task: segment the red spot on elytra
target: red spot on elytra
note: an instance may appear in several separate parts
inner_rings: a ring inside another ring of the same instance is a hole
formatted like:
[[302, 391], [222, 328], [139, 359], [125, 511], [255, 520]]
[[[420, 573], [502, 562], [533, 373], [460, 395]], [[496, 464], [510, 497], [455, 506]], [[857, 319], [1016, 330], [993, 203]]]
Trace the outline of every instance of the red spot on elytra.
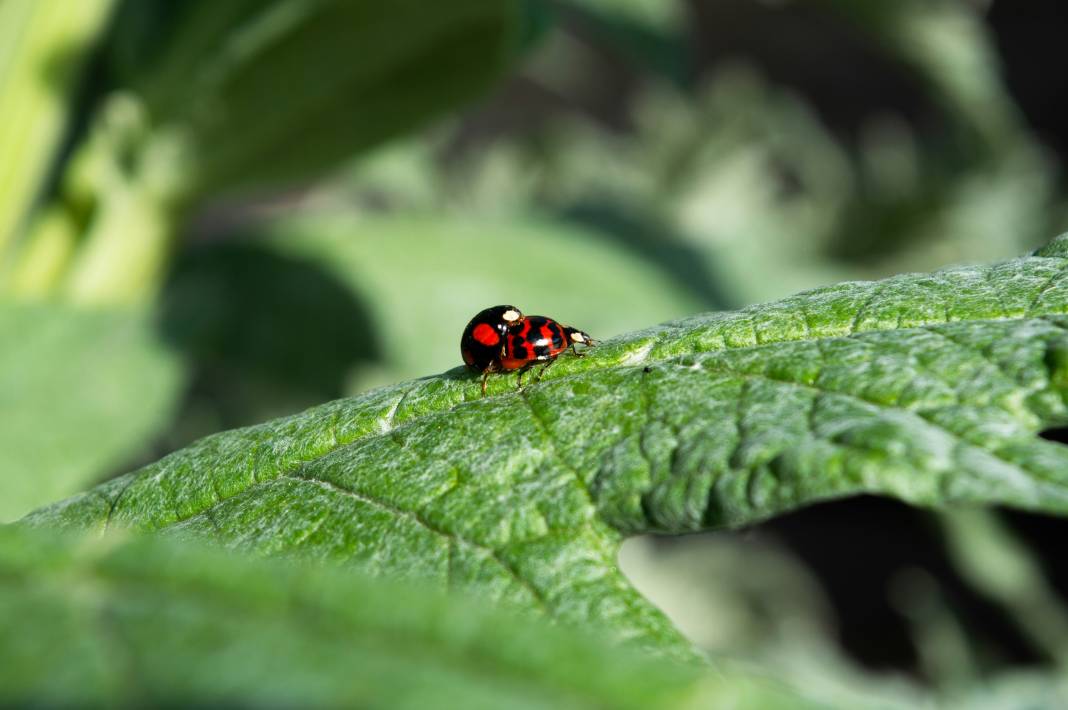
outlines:
[[491, 326], [484, 323], [479, 323], [473, 330], [472, 335], [476, 341], [486, 346], [492, 346], [497, 345], [500, 341], [500, 337], [496, 330]]

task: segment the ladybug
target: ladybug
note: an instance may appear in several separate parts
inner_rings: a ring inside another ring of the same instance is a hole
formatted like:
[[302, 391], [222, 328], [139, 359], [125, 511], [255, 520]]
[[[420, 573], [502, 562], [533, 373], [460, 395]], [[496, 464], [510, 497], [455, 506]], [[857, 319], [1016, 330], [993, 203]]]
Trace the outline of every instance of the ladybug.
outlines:
[[515, 306], [497, 306], [482, 311], [474, 317], [464, 330], [461, 342], [461, 351], [464, 361], [470, 369], [482, 373], [482, 394], [485, 395], [488, 373], [517, 370], [517, 387], [521, 387], [523, 372], [538, 362], [546, 363], [538, 374], [538, 380], [560, 354], [569, 348], [578, 356], [577, 344], [591, 346], [597, 343], [588, 334], [544, 316], [524, 316]]
[[506, 337], [510, 326], [523, 321], [523, 315], [516, 307], [509, 305], [500, 305], [480, 311], [468, 324], [464, 330], [461, 341], [461, 353], [466, 366], [475, 371], [485, 373], [501, 370], [500, 361], [503, 356]]

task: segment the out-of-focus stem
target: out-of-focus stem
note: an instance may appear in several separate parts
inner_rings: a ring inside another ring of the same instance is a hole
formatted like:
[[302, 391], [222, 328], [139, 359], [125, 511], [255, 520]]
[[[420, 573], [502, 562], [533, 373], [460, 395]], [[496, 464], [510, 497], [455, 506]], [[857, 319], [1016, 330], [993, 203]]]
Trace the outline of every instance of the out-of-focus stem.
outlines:
[[55, 290], [72, 258], [78, 239], [78, 227], [73, 221], [70, 214], [58, 205], [53, 204], [39, 213], [27, 231], [31, 236], [10, 265], [4, 280], [3, 293], [26, 298], [41, 299], [48, 298]]
[[102, 305], [135, 305], [151, 299], [160, 284], [176, 227], [178, 195], [184, 194], [179, 159], [175, 157], [176, 143], [166, 131], [149, 132], [141, 103], [132, 95], [114, 94], [95, 118], [93, 128], [68, 163], [61, 189], [45, 212], [47, 218], [36, 221], [25, 239], [10, 271], [7, 290], [19, 295], [50, 296], [74, 303]]
[[73, 2], [58, 0], [3, 0], [0, 4], [0, 104], [3, 108], [3, 119], [0, 123], [0, 221], [0, 256], [4, 256], [20, 228], [48, 170], [68, 117], [68, 103], [87, 52], [113, 4], [113, 0], [80, 0]]
[[89, 304], [137, 304], [151, 298], [158, 287], [171, 246], [174, 220], [166, 205], [141, 185], [127, 184], [113, 188], [106, 193], [104, 202], [99, 205], [69, 272], [69, 277], [62, 289], [62, 296], [71, 302]]

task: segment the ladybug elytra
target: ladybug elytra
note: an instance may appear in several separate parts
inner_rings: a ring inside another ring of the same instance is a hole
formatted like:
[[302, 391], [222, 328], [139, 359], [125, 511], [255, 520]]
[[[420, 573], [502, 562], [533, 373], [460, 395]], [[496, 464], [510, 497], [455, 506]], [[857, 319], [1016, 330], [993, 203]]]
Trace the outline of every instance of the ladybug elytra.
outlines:
[[591, 346], [597, 343], [588, 334], [544, 316], [525, 316], [514, 306], [503, 305], [483, 310], [470, 321], [462, 334], [461, 351], [465, 363], [471, 370], [482, 373], [482, 394], [485, 395], [488, 375], [493, 372], [517, 370], [517, 386], [521, 388], [523, 372], [538, 362], [545, 362], [537, 376], [538, 380], [561, 353], [570, 348], [577, 356], [581, 356], [575, 345]]
[[470, 368], [479, 372], [491, 372], [501, 369], [498, 365], [502, 355], [508, 330], [510, 326], [523, 320], [523, 315], [516, 307], [508, 305], [500, 305], [480, 311], [467, 325], [461, 338], [461, 351], [465, 364]]

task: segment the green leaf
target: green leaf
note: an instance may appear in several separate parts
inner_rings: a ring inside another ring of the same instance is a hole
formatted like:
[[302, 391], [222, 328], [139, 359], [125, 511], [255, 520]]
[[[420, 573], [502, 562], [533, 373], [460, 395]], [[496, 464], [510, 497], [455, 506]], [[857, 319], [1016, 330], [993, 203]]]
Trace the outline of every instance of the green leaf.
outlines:
[[7, 706], [128, 706], [576, 708], [719, 707], [796, 707], [800, 700], [772, 682], [736, 672], [703, 678], [698, 670], [620, 651], [567, 630], [537, 626], [465, 602], [367, 579], [354, 572], [248, 560], [152, 540], [83, 542], [10, 527], [0, 529], [0, 612], [7, 628], [0, 638], [0, 704]]
[[683, 29], [688, 23], [683, 3], [640, 0], [609, 1], [599, 0], [571, 0], [560, 5], [573, 17], [583, 32], [606, 44], [614, 53], [618, 53], [627, 63], [670, 80], [681, 88], [686, 88], [694, 83], [692, 66], [696, 65], [690, 43]]
[[7, 304], [0, 305], [0, 420], [0, 521], [10, 521], [45, 503], [76, 492], [130, 461], [165, 422], [182, 387], [182, 370], [177, 357], [156, 340], [144, 314], [122, 311], [85, 311], [57, 305]]
[[[286, 182], [315, 176], [362, 148], [416, 126], [428, 118], [480, 94], [504, 69], [517, 37], [518, 10], [515, 1], [463, 0], [431, 5], [412, 0], [384, 4], [371, 1], [290, 2], [273, 0], [263, 3], [196, 4], [177, 10], [162, 51], [129, 80], [165, 140], [175, 136], [181, 141], [182, 158], [190, 160], [190, 191], [198, 195], [250, 184]], [[162, 159], [169, 163], [176, 157], [168, 152]]]
[[742, 311], [700, 315], [611, 340], [581, 359], [563, 356], [542, 381], [517, 393], [512, 376], [492, 378], [489, 398], [479, 398], [478, 378], [458, 368], [442, 375], [388, 387], [263, 425], [215, 435], [141, 470], [29, 516], [28, 523], [105, 529], [117, 526], [216, 540], [235, 549], [363, 563], [376, 572], [424, 578], [443, 587], [477, 590], [490, 598], [562, 619], [609, 627], [622, 637], [668, 648], [682, 648], [673, 627], [620, 576], [615, 559], [622, 536], [647, 531], [675, 533], [742, 525], [818, 500], [860, 493], [883, 493], [923, 506], [994, 502], [1053, 513], [1068, 513], [1068, 449], [1035, 436], [1044, 428], [1068, 423], [1068, 234], [1032, 256], [989, 267], [969, 267], [829, 287]]

